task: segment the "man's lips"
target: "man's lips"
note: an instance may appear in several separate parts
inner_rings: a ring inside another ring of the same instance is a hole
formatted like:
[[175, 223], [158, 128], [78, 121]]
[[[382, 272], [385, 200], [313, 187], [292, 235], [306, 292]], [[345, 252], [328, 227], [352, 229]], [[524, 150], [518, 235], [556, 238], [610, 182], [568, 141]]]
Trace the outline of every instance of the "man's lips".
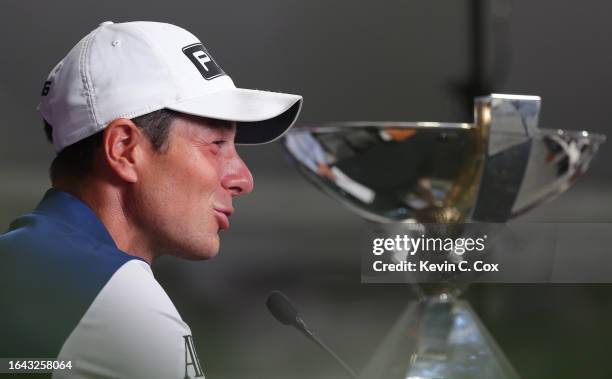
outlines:
[[214, 209], [215, 213], [215, 217], [217, 220], [219, 227], [219, 229], [224, 230], [230, 229], [229, 228], [230, 224], [229, 222], [229, 218], [233, 212], [233, 209], [227, 208], [216, 208]]

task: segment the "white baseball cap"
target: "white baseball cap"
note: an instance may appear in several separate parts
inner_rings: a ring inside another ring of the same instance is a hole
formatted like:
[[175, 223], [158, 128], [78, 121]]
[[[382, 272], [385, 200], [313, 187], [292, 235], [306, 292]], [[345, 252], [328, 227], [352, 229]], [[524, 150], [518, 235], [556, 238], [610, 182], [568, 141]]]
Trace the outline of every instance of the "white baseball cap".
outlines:
[[237, 122], [236, 143], [256, 144], [269, 142], [281, 136], [295, 121], [302, 105], [302, 97], [297, 95], [237, 88], [230, 77], [226, 75], [202, 44], [192, 33], [174, 25], [155, 22], [140, 22], [114, 23], [107, 20], [77, 43], [67, 55], [53, 69], [44, 84], [39, 109], [42, 116], [53, 128], [53, 142], [56, 151], [103, 130], [109, 123], [118, 118], [133, 118], [164, 108], [192, 115]]

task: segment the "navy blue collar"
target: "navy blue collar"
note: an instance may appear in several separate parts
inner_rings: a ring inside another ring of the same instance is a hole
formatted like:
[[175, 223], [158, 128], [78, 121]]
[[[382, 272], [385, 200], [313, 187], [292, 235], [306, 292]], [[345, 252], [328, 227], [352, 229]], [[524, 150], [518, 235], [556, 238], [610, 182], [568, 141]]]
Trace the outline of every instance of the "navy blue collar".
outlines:
[[90, 236], [103, 244], [110, 245], [116, 249], [118, 249], [114, 241], [106, 228], [94, 212], [84, 203], [76, 197], [66, 192], [51, 188], [45, 194], [43, 198], [34, 211], [34, 213], [44, 215], [58, 220], [69, 225], [76, 230]]

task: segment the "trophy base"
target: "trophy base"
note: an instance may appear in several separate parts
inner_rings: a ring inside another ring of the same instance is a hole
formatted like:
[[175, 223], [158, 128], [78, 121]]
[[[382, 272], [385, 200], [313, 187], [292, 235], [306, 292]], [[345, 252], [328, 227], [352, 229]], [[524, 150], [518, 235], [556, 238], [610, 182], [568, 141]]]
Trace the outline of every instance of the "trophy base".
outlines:
[[500, 379], [519, 379], [518, 375], [478, 318], [467, 302], [455, 299], [445, 300], [431, 299], [424, 301], [416, 301], [410, 304], [392, 328], [367, 365], [359, 378], [364, 379], [384, 378], [389, 379], [404, 379], [447, 378], [458, 379], [477, 378]]

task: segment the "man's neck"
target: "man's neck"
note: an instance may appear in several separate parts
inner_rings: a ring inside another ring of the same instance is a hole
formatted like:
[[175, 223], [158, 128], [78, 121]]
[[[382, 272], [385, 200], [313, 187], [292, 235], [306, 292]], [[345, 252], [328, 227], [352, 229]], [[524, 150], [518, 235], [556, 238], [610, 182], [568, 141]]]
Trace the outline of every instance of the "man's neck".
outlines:
[[68, 183], [64, 181], [54, 181], [53, 186], [55, 189], [69, 193], [76, 197], [84, 203], [93, 211], [103, 224], [111, 236], [118, 248], [127, 254], [141, 258], [150, 264], [156, 256], [151, 242], [142, 237], [145, 235], [126, 211], [130, 207], [126, 207], [125, 202], [126, 202], [121, 189], [110, 184], [93, 179], [89, 179], [73, 183]]

